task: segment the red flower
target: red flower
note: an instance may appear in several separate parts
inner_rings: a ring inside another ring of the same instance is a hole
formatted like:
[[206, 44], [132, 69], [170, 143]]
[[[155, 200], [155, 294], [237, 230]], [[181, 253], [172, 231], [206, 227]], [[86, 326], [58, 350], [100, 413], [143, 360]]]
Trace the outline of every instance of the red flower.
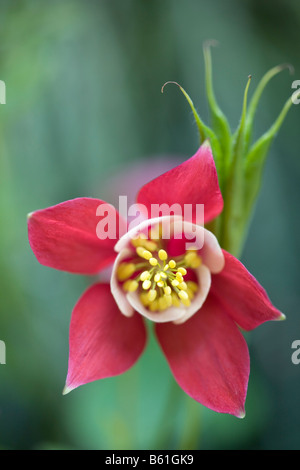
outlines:
[[[216, 170], [210, 147], [205, 143], [192, 158], [143, 186], [136, 199], [148, 212], [155, 204], [173, 206], [175, 216], [162, 212], [159, 217], [145, 220], [129, 231], [115, 208], [98, 199], [78, 198], [30, 214], [28, 221], [29, 239], [32, 250], [41, 264], [64, 271], [83, 274], [96, 274], [113, 263], [111, 284], [98, 283], [89, 288], [80, 298], [73, 311], [71, 319], [69, 364], [65, 393], [83, 384], [123, 373], [135, 363], [145, 347], [146, 333], [143, 316], [154, 322], [157, 338], [177, 382], [188, 395], [215, 411], [243, 417], [249, 374], [249, 355], [246, 342], [239, 329], [251, 330], [267, 320], [278, 320], [284, 317], [271, 303], [265, 291], [256, 280], [236, 258], [221, 249], [214, 235], [196, 223], [196, 204], [204, 204], [204, 223], [208, 222], [220, 214], [223, 208], [223, 199], [219, 188]], [[116, 237], [100, 239], [97, 227], [105, 222], [104, 211], [115, 220]], [[186, 242], [193, 238], [197, 241], [202, 240], [204, 244], [186, 252]], [[183, 219], [180, 211], [186, 203], [193, 206], [189, 219]], [[166, 221], [170, 231], [167, 239], [161, 235]]]

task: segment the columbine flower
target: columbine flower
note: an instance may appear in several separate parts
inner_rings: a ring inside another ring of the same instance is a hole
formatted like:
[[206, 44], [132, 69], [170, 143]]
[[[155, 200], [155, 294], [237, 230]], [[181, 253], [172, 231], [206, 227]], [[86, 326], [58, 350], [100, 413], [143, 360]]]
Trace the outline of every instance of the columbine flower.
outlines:
[[[249, 374], [249, 356], [246, 342], [239, 329], [251, 330], [266, 321], [283, 319], [283, 315], [272, 305], [265, 291], [256, 280], [234, 256], [221, 249], [215, 236], [197, 222], [195, 209], [191, 213], [189, 219], [182, 218], [184, 204], [204, 204], [204, 224], [214, 219], [222, 212], [223, 203], [214, 162], [209, 144], [205, 143], [192, 158], [143, 186], [137, 196], [138, 203], [149, 212], [153, 204], [165, 204], [165, 208], [173, 206], [175, 215], [161, 213], [159, 217], [143, 220], [140, 224], [124, 233], [124, 224], [116, 210], [101, 200], [81, 198], [31, 213], [28, 220], [29, 239], [32, 250], [41, 264], [68, 272], [84, 274], [96, 274], [113, 264], [110, 284], [96, 283], [83, 294], [74, 308], [71, 319], [69, 364], [65, 392], [92, 381], [121, 374], [131, 367], [141, 355], [146, 343], [145, 318], [155, 323], [156, 335], [176, 380], [185, 392], [197, 401], [216, 411], [243, 417]], [[116, 222], [116, 237], [101, 239], [97, 236], [97, 226], [104, 221], [102, 208], [105, 203]], [[170, 230], [168, 236], [164, 237], [165, 226]], [[200, 240], [204, 243], [187, 247]]]

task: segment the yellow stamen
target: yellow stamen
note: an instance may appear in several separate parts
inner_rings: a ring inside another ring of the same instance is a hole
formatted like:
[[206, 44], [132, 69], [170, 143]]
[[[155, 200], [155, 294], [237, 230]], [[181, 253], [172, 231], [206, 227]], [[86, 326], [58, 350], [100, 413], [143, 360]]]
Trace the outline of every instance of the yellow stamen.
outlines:
[[147, 239], [144, 243], [145, 248], [150, 251], [153, 252], [151, 251], [156, 251], [157, 249], [157, 244], [155, 242], [148, 240]]
[[117, 277], [119, 281], [123, 281], [129, 278], [135, 271], [135, 265], [132, 263], [121, 263], [118, 268], [117, 271]]
[[138, 238], [134, 239], [131, 240], [132, 245], [135, 247], [140, 247], [145, 246], [144, 244], [146, 239], [146, 235], [142, 233], [140, 233]]
[[163, 296], [158, 299], [158, 304], [159, 310], [162, 310], [160, 311], [167, 309], [169, 305], [168, 304], [168, 299], [167, 301], [166, 296]]
[[165, 302], [169, 308], [172, 304], [172, 296], [170, 295], [164, 295]]
[[170, 286], [166, 286], [164, 289], [165, 294], [169, 296], [169, 294], [170, 296], [172, 291]]
[[142, 292], [140, 295], [140, 299], [142, 304], [145, 306], [149, 306], [150, 302], [148, 296], [148, 292]]
[[147, 280], [149, 279], [151, 275], [149, 271], [143, 271], [140, 276], [140, 280], [143, 281]]
[[[123, 289], [127, 292], [135, 292], [139, 288], [138, 294], [141, 304], [152, 312], [164, 311], [173, 305], [174, 307], [179, 308], [184, 306], [188, 307], [199, 288], [197, 282], [191, 281], [184, 281], [188, 268], [196, 269], [201, 265], [202, 260], [196, 247], [182, 255], [178, 257], [177, 262], [173, 259], [168, 260], [168, 254], [166, 250], [162, 249], [163, 244], [161, 241], [155, 242], [152, 238], [148, 239], [144, 233], [140, 233], [136, 239], [132, 240], [132, 244], [135, 248], [138, 256], [143, 259], [142, 262], [133, 261], [122, 262], [117, 269], [117, 276], [119, 281], [123, 282]], [[159, 224], [156, 228], [157, 233], [161, 231]], [[149, 263], [144, 263], [145, 259]]]
[[150, 311], [157, 311], [158, 309], [158, 300], [155, 299], [154, 301], [150, 303], [149, 307]]
[[187, 285], [189, 289], [193, 292], [197, 292], [198, 288], [198, 284], [196, 282], [192, 281], [187, 281]]
[[195, 294], [194, 293], [190, 288], [187, 288], [186, 291], [189, 297], [189, 299], [193, 300], [191, 299], [193, 299]]
[[129, 292], [133, 292], [137, 290], [138, 286], [138, 282], [135, 280], [129, 280], [125, 282], [123, 286], [124, 290], [125, 290]]
[[148, 260], [153, 257], [152, 253], [149, 251], [144, 249], [144, 248], [140, 246], [136, 248], [136, 251], [139, 256], [147, 260]]
[[190, 299], [188, 298], [186, 299], [181, 299], [181, 302], [187, 307], [189, 307], [191, 303]]
[[146, 259], [147, 260], [151, 260], [149, 259], [153, 258], [153, 256], [151, 252], [147, 250], [144, 250], [142, 254], [142, 257]]
[[141, 257], [143, 257], [143, 254], [145, 250], [144, 247], [140, 246], [139, 245], [136, 249], [136, 253]]
[[185, 255], [184, 259], [185, 263], [189, 266], [192, 260], [196, 258], [197, 257], [197, 253], [194, 251], [190, 251]]
[[186, 290], [185, 291], [187, 290], [187, 285], [184, 281], [180, 283], [179, 282], [178, 288], [182, 290]]
[[142, 286], [144, 290], [148, 290], [151, 286], [151, 281], [149, 280], [145, 280], [142, 285]]
[[152, 289], [147, 293], [147, 297], [149, 301], [149, 302], [153, 302], [156, 299], [157, 295], [157, 291], [153, 289]]
[[189, 250], [189, 251], [193, 251], [197, 253], [197, 252], [199, 248], [195, 245], [195, 246], [190, 247]]
[[176, 294], [173, 292], [171, 296], [172, 298], [172, 305], [176, 307], [180, 307], [181, 303], [181, 302]]
[[187, 270], [185, 268], [181, 267], [179, 267], [178, 270], [178, 272], [182, 274], [183, 276], [187, 274]]
[[179, 296], [181, 300], [187, 300], [189, 298], [187, 293], [185, 292], [187, 291], [181, 290], [182, 291], [178, 292], [178, 296]]
[[122, 286], [125, 291], [128, 291], [129, 285], [131, 284], [131, 280], [126, 280], [128, 281], [124, 282], [123, 286]]
[[196, 258], [191, 261], [190, 266], [191, 268], [195, 269], [201, 266], [202, 262], [201, 258], [197, 256]]
[[165, 250], [161, 249], [160, 251], [159, 249], [158, 255], [159, 257], [162, 261], [167, 260], [168, 256], [167, 252]]
[[158, 263], [157, 259], [155, 258], [151, 258], [150, 257], [149, 262], [152, 266], [156, 266]]

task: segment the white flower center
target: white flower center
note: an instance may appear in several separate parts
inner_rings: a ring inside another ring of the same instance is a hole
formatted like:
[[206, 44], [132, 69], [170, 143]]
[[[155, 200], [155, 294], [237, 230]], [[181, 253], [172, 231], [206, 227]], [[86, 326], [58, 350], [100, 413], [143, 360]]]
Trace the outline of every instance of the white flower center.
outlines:
[[[203, 304], [209, 292], [211, 284], [211, 273], [220, 272], [224, 266], [224, 256], [215, 236], [203, 227], [187, 222], [177, 217], [162, 217], [145, 221], [125, 234], [116, 244], [115, 250], [119, 252], [114, 265], [111, 280], [111, 291], [122, 313], [129, 318], [135, 311], [155, 322], [166, 322], [183, 323], [198, 311]], [[184, 234], [186, 240], [192, 240], [186, 246], [186, 252], [181, 242], [180, 249], [176, 242]], [[165, 223], [169, 229], [168, 236], [163, 236], [163, 227]], [[199, 242], [196, 247], [193, 238]]]
[[[200, 266], [202, 262], [196, 250], [189, 250], [183, 255], [169, 259], [168, 253], [162, 248], [162, 240], [148, 240], [144, 234], [140, 234], [139, 238], [130, 241], [136, 250], [136, 256], [129, 260], [120, 264], [117, 269], [117, 275], [118, 281], [122, 283], [122, 287], [125, 292], [138, 292], [139, 298], [142, 304], [151, 311], [163, 311], [172, 306], [178, 307], [182, 304], [187, 307], [189, 307], [193, 298], [199, 287], [197, 281], [197, 276], [191, 272]], [[185, 281], [185, 277], [189, 270], [189, 276], [190, 280]]]

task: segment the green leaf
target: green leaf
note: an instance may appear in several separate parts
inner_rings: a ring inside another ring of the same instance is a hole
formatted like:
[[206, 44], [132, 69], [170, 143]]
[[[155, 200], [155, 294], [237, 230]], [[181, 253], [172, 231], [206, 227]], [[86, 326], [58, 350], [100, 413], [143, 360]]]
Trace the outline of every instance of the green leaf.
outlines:
[[226, 118], [219, 106], [216, 100], [213, 88], [212, 73], [212, 64], [210, 47], [217, 45], [217, 42], [211, 40], [205, 42], [203, 47], [205, 67], [205, 77], [207, 98], [210, 109], [212, 121], [212, 127], [219, 141], [222, 155], [221, 155], [219, 167], [220, 167], [219, 178], [221, 179], [220, 184], [222, 190], [222, 183], [224, 172], [225, 172], [230, 160], [231, 148], [231, 132], [230, 127]]
[[[270, 147], [286, 116], [293, 103], [293, 94], [286, 102], [281, 111], [277, 119], [267, 132], [261, 136], [251, 148], [246, 158], [245, 165], [245, 207], [244, 216], [245, 224], [250, 217], [252, 210], [260, 189], [263, 171], [267, 155]], [[300, 96], [300, 91], [296, 96]]]
[[276, 66], [269, 70], [262, 78], [257, 86], [255, 91], [249, 104], [249, 107], [247, 113], [246, 119], [245, 142], [245, 147], [248, 151], [252, 134], [254, 118], [261, 96], [265, 88], [271, 79], [283, 70], [288, 68], [291, 75], [293, 72], [293, 67], [289, 64], [283, 64]]
[[200, 144], [202, 144], [205, 140], [209, 140], [211, 145], [217, 169], [219, 176], [221, 176], [221, 151], [219, 142], [217, 137], [211, 128], [208, 127], [202, 120], [197, 112], [192, 100], [186, 91], [176, 82], [172, 81], [167, 81], [163, 86], [161, 90], [163, 94], [164, 89], [167, 84], [174, 84], [179, 87], [179, 88], [185, 97], [192, 111], [198, 128], [200, 139]]

